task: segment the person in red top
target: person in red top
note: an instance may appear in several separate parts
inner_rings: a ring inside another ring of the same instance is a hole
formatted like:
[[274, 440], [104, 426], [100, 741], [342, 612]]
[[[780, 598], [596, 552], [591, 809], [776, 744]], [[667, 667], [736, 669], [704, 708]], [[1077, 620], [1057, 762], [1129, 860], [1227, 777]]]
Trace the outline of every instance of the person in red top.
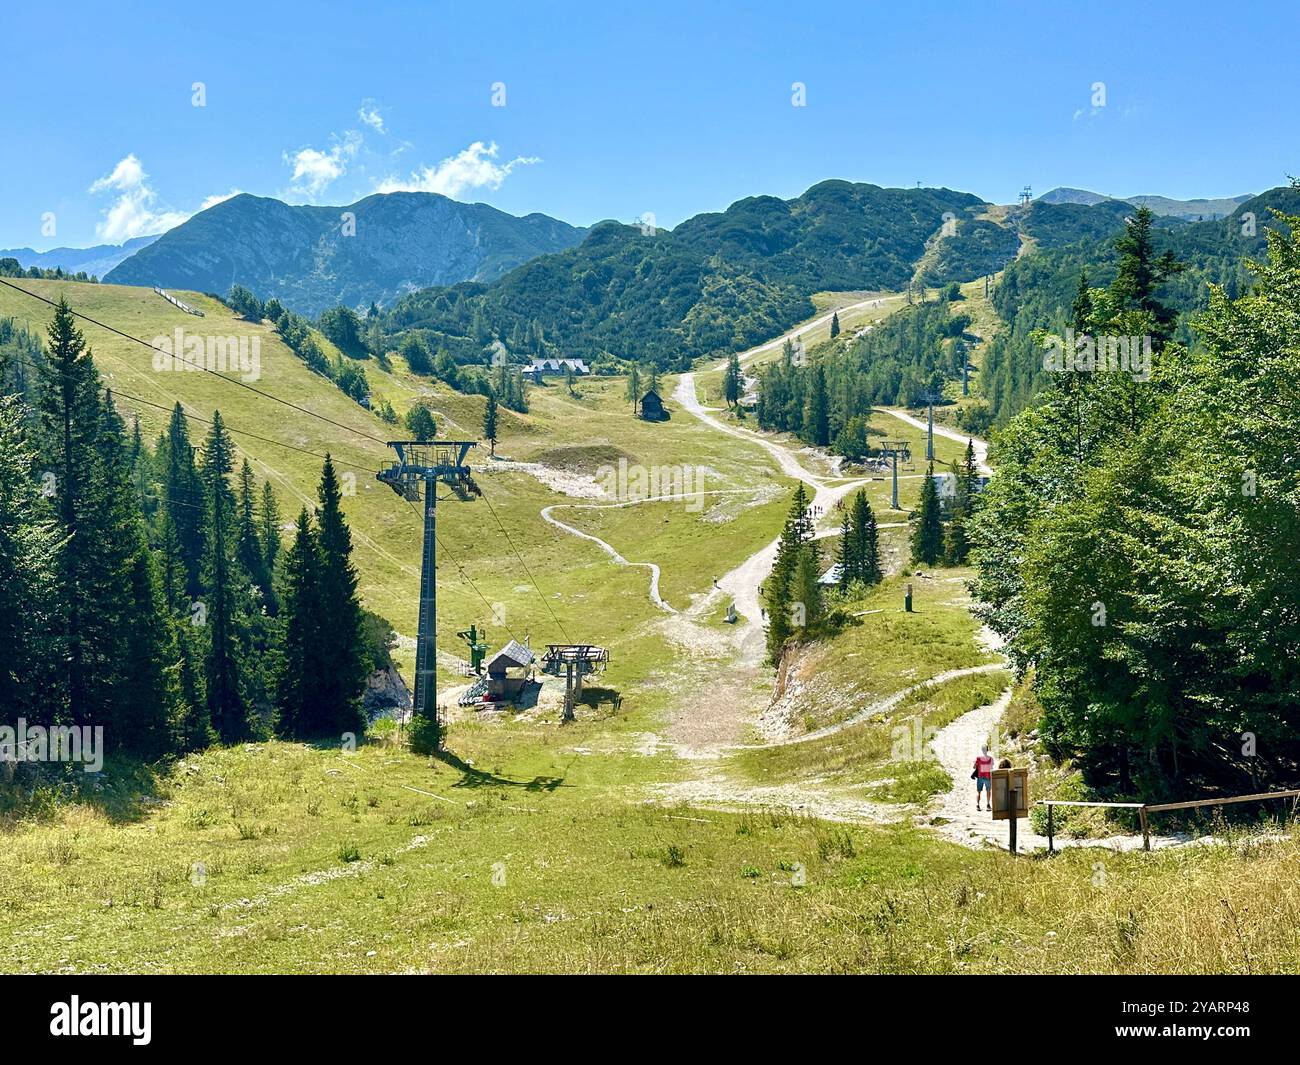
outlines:
[[973, 775], [977, 786], [977, 811], [981, 811], [981, 793], [988, 791], [988, 810], [992, 812], [991, 774], [994, 762], [986, 744], [981, 747], [981, 754], [975, 758]]

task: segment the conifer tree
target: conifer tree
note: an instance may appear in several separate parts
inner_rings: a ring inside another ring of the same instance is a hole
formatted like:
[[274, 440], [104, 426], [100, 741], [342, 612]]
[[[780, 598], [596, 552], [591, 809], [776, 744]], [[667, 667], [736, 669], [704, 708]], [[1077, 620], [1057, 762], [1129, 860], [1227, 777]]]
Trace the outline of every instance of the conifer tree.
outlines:
[[[259, 538], [265, 572], [273, 578], [275, 568], [281, 545], [280, 536], [280, 515], [278, 506], [270, 481], [263, 482], [260, 517]], [[268, 600], [269, 612], [274, 613], [275, 596], [272, 582], [272, 592]]]
[[839, 336], [841, 329], [837, 311], [832, 313], [833, 314], [830, 326], [830, 336], [832, 340]]
[[741, 395], [742, 379], [742, 373], [738, 356], [733, 352], [729, 357], [724, 379], [724, 398], [729, 407], [738, 403]]
[[64, 545], [51, 508], [32, 476], [37, 451], [30, 444], [21, 401], [16, 397], [0, 395], [0, 646], [6, 650], [0, 657], [0, 722], [12, 724], [18, 717], [34, 716], [51, 687], [59, 643], [59, 612], [57, 600], [60, 555]]
[[217, 410], [204, 446], [202, 471], [207, 507], [207, 540], [203, 572], [203, 606], [205, 614], [206, 647], [205, 678], [207, 707], [214, 728], [221, 742], [229, 744], [244, 739], [248, 730], [247, 714], [240, 688], [239, 641], [238, 636], [241, 576], [236, 554], [235, 497], [227, 480], [233, 468], [233, 446]]
[[867, 584], [879, 583], [883, 575], [879, 554], [877, 523], [865, 490], [860, 489], [855, 495], [851, 509], [853, 536], [855, 543], [855, 554], [858, 567], [855, 577]]
[[322, 642], [319, 627], [323, 611], [320, 598], [321, 584], [320, 547], [305, 506], [298, 516], [293, 540], [283, 555], [278, 595], [281, 605], [278, 622], [280, 636], [276, 690], [276, 704], [279, 716], [278, 731], [288, 738], [305, 738], [314, 732], [310, 713], [315, 701], [322, 656]]
[[489, 441], [491, 449], [491, 455], [495, 456], [495, 448], [497, 440], [497, 401], [494, 394], [488, 393], [484, 416], [483, 427], [484, 438]]
[[360, 703], [365, 683], [366, 665], [362, 647], [362, 613], [357, 591], [357, 574], [351, 558], [352, 544], [350, 531], [342, 513], [339, 483], [331, 460], [327, 452], [319, 487], [320, 600], [322, 611], [319, 626], [324, 657], [318, 689], [319, 704], [312, 709], [319, 735], [338, 736], [346, 732], [361, 733], [365, 723]]
[[175, 600], [169, 592], [169, 600], [174, 608], [179, 603], [181, 594], [191, 599], [199, 594], [204, 546], [203, 524], [205, 513], [205, 502], [202, 485], [196, 466], [186, 418], [178, 401], [172, 412], [166, 436], [163, 490], [164, 539], [184, 572], [183, 588], [177, 589]]
[[267, 569], [255, 504], [255, 481], [251, 465], [246, 456], [240, 468], [239, 493], [237, 503], [237, 537], [236, 556], [245, 574], [250, 578], [260, 594], [263, 604], [271, 598], [271, 572]]
[[922, 486], [921, 502], [912, 536], [912, 561], [935, 565], [943, 558], [944, 546], [944, 530], [941, 512], [941, 507], [931, 463]]

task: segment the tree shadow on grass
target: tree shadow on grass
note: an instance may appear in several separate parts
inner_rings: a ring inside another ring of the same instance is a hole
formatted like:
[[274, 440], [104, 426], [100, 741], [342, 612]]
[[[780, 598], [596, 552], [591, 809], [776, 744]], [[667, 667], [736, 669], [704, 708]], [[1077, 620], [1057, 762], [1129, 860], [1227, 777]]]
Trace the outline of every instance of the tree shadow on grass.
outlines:
[[461, 788], [474, 788], [486, 786], [519, 788], [531, 792], [553, 792], [564, 785], [564, 777], [537, 776], [529, 780], [515, 780], [483, 770], [471, 765], [452, 752], [444, 750], [439, 752], [435, 757], [440, 761], [461, 773], [461, 779], [452, 787]]
[[56, 821], [69, 806], [81, 804], [93, 808], [114, 825], [142, 821], [165, 801], [163, 782], [170, 768], [168, 763], [146, 764], [110, 754], [105, 760], [101, 771], [88, 773], [78, 764], [22, 763], [12, 767], [12, 777], [0, 771], [0, 831], [21, 822], [46, 824]]

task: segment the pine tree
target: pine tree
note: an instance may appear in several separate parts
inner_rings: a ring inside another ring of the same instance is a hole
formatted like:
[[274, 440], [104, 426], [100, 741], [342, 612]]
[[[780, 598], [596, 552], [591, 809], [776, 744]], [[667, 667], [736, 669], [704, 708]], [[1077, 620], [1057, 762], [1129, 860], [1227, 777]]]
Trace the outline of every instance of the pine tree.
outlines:
[[858, 490], [851, 505], [852, 533], [855, 542], [854, 553], [858, 568], [854, 577], [869, 585], [879, 583], [883, 575], [879, 555], [877, 523], [865, 490]]
[[815, 539], [802, 544], [797, 556], [791, 582], [792, 607], [796, 610], [796, 622], [802, 622], [800, 635], [814, 633], [824, 616], [823, 594], [820, 582], [820, 550]]
[[[59, 558], [58, 602], [63, 614], [64, 640], [57, 657], [65, 666], [63, 674], [68, 719], [75, 724], [104, 725], [110, 745], [121, 746], [130, 739], [119, 725], [124, 709], [125, 642], [129, 626], [140, 622], [131, 609], [130, 576], [134, 556], [142, 547], [142, 524], [133, 489], [125, 427], [113, 407], [111, 395], [99, 396], [99, 376], [68, 306], [60, 300], [49, 328], [49, 355], [43, 375], [42, 418], [46, 436], [45, 450], [53, 464], [55, 511], [67, 543]], [[60, 717], [58, 686], [50, 691], [51, 712]]]
[[858, 577], [860, 567], [850, 510], [846, 509], [843, 515], [836, 561], [838, 568], [838, 583], [841, 591], [847, 591]]
[[941, 512], [941, 506], [933, 473], [933, 464], [930, 464], [927, 476], [923, 482], [920, 507], [912, 537], [912, 561], [935, 565], [943, 558], [944, 544], [944, 530]]
[[229, 744], [243, 739], [248, 733], [247, 713], [240, 690], [240, 671], [238, 657], [238, 636], [241, 576], [236, 556], [235, 499], [227, 479], [233, 468], [233, 447], [218, 410], [204, 446], [202, 473], [206, 497], [208, 534], [203, 571], [203, 590], [207, 640], [205, 674], [207, 709], [220, 741]]
[[342, 513], [340, 489], [332, 462], [327, 452], [319, 487], [320, 508], [318, 515], [321, 568], [320, 599], [323, 611], [320, 627], [322, 649], [326, 653], [319, 684], [319, 704], [311, 710], [319, 735], [340, 736], [348, 731], [359, 735], [364, 729], [365, 719], [360, 705], [365, 684], [366, 666], [362, 648], [361, 607], [357, 592], [357, 574], [351, 558], [352, 544], [350, 531]]
[[830, 336], [832, 340], [838, 337], [841, 331], [840, 323], [839, 321], [837, 312], [833, 312], [830, 328]]
[[269, 600], [271, 592], [271, 574], [266, 565], [255, 504], [255, 481], [251, 465], [246, 456], [240, 470], [240, 482], [237, 506], [236, 556], [244, 572], [258, 589], [263, 603]]
[[778, 545], [772, 570], [764, 586], [764, 596], [768, 618], [767, 646], [769, 659], [774, 663], [779, 661], [781, 651], [793, 631], [791, 612], [794, 578], [802, 548], [811, 535], [811, 520], [808, 515], [808, 498], [805, 486], [801, 481], [796, 487]]
[[111, 746], [123, 748], [146, 760], [156, 759], [174, 750], [173, 721], [179, 705], [179, 695], [171, 669], [176, 657], [170, 638], [171, 629], [159, 583], [156, 564], [142, 542], [135, 555], [130, 574], [130, 595], [133, 617], [125, 632], [122, 696], [115, 722], [116, 742], [110, 741]]
[[205, 503], [202, 484], [195, 465], [194, 454], [183, 409], [178, 401], [173, 409], [166, 436], [163, 500], [164, 524], [170, 526], [170, 532], [164, 529], [164, 539], [170, 546], [184, 573], [183, 588], [175, 589], [175, 599], [169, 591], [169, 601], [173, 607], [179, 605], [181, 594], [191, 599], [199, 595], [204, 547], [203, 523], [205, 514]]
[[483, 425], [484, 438], [489, 441], [491, 448], [491, 455], [495, 457], [495, 448], [497, 440], [497, 401], [494, 394], [489, 393], [486, 404]]
[[726, 403], [730, 406], [737, 404], [740, 400], [742, 383], [742, 373], [738, 356], [734, 353], [729, 356], [724, 379], [724, 395]]
[[819, 360], [812, 369], [812, 388], [808, 398], [804, 421], [808, 441], [817, 447], [824, 447], [830, 444], [829, 408], [824, 364]]
[[59, 611], [56, 597], [58, 592], [59, 557], [64, 545], [49, 504], [31, 475], [37, 453], [30, 443], [21, 401], [17, 397], [0, 396], [0, 646], [5, 649], [0, 658], [0, 722], [12, 723], [19, 717], [35, 717], [39, 709], [46, 709], [46, 693], [50, 692], [59, 648]]
[[[273, 577], [281, 546], [280, 535], [280, 513], [271, 483], [268, 481], [263, 483], [259, 537], [265, 573]], [[270, 612], [274, 614], [275, 595], [272, 585], [272, 593], [268, 601]]]
[[321, 583], [320, 547], [305, 506], [298, 517], [293, 541], [283, 555], [278, 594], [281, 606], [278, 622], [280, 636], [276, 690], [276, 703], [279, 715], [278, 730], [282, 736], [305, 739], [314, 730], [310, 712], [315, 703], [322, 659], [322, 642], [319, 628], [323, 613], [320, 597]]

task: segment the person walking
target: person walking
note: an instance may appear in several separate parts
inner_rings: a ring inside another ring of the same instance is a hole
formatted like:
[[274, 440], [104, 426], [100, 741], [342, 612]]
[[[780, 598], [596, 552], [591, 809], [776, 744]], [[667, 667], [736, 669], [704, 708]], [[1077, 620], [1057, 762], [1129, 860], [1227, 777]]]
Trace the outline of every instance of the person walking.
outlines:
[[974, 761], [972, 777], [976, 782], [976, 810], [981, 811], [981, 798], [983, 793], [987, 792], [987, 803], [990, 813], [992, 809], [991, 775], [994, 759], [989, 753], [988, 745], [984, 744], [981, 748], [981, 752]]

